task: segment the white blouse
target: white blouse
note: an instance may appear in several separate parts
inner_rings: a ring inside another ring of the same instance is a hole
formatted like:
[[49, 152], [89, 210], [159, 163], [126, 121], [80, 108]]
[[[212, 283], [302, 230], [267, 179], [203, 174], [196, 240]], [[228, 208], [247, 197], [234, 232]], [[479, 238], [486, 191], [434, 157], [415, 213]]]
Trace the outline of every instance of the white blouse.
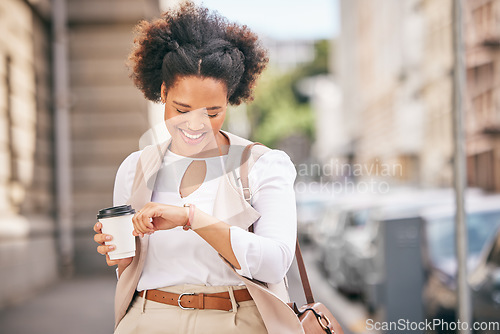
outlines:
[[[294, 166], [287, 154], [278, 150], [271, 150], [260, 157], [249, 172], [249, 185], [253, 194], [252, 205], [262, 215], [254, 225], [254, 234], [235, 226], [230, 227], [230, 238], [233, 251], [241, 267], [238, 273], [247, 277], [270, 283], [277, 283], [283, 279], [291, 264], [294, 256], [296, 236], [296, 209], [293, 185], [296, 175]], [[158, 231], [151, 235], [144, 267], [137, 287], [138, 291], [182, 284], [227, 285], [239, 285], [243, 284], [222, 261], [215, 249], [192, 230], [184, 231], [181, 226], [170, 230]], [[201, 159], [206, 162], [207, 170], [205, 179], [201, 186], [183, 199], [179, 193], [180, 182], [189, 164], [195, 159], [178, 155], [167, 150], [152, 193], [152, 201], [172, 205], [182, 206], [186, 203], [192, 203], [206, 213], [212, 215], [217, 189], [222, 176], [227, 155]], [[136, 168], [141, 151], [136, 151], [129, 155], [121, 164], [116, 175], [113, 200], [115, 206], [125, 204], [130, 196]]]

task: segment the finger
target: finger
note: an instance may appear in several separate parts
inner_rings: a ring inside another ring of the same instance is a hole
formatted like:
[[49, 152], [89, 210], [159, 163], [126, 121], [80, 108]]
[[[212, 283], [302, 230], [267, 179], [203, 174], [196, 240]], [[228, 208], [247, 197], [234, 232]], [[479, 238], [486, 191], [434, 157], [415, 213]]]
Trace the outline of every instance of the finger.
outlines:
[[142, 218], [142, 225], [144, 229], [145, 233], [152, 233], [154, 230], [154, 226], [152, 222], [152, 219], [148, 216], [146, 216]]
[[148, 212], [143, 209], [137, 216], [136, 219], [136, 223], [133, 225], [140, 234], [144, 234], [150, 232], [151, 229], [147, 226], [147, 222], [148, 224], [150, 219]]
[[96, 222], [96, 225], [95, 223], [93, 228], [96, 233], [102, 233], [102, 224], [100, 222]]
[[111, 260], [108, 254], [106, 254], [106, 261], [108, 266], [113, 266], [118, 264], [119, 260]]
[[147, 222], [149, 219], [148, 210], [143, 209], [140, 214], [137, 218], [138, 227], [140, 232], [143, 233], [147, 233], [148, 229], [147, 226]]
[[152, 221], [152, 217], [156, 216], [156, 208], [157, 206], [151, 202], [150, 202], [142, 209], [140, 210], [141, 216], [140, 214], [139, 218], [141, 221], [146, 233], [149, 233], [154, 231], [154, 225]]
[[134, 237], [135, 236], [138, 236], [142, 238], [144, 235], [144, 234], [134, 229], [132, 233]]
[[135, 230], [134, 231], [133, 229], [132, 234], [134, 237], [137, 236], [142, 237], [146, 234], [150, 235], [150, 234], [154, 233], [152, 232], [142, 233]]
[[155, 216], [155, 212], [153, 211], [149, 211], [147, 217], [145, 217], [144, 222], [145, 226], [149, 232], [154, 231], [154, 225], [152, 220], [153, 219], [151, 218]]
[[104, 244], [106, 241], [110, 241], [112, 240], [112, 236], [107, 234], [95, 234], [94, 237], [94, 241], [100, 244]]
[[116, 249], [115, 245], [101, 245], [97, 247], [97, 252], [103, 255], [104, 255]]
[[132, 220], [134, 228], [134, 232], [138, 235], [141, 236], [141, 232], [139, 224], [138, 215], [141, 213], [139, 212], [133, 216]]
[[141, 225], [141, 221], [138, 217], [134, 216], [133, 219], [134, 229], [135, 235], [142, 237], [144, 236], [144, 230]]

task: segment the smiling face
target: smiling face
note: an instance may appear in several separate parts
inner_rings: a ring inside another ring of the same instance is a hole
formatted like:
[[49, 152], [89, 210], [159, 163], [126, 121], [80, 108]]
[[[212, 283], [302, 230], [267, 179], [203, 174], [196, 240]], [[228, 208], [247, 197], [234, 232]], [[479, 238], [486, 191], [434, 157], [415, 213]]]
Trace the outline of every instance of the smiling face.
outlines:
[[187, 156], [203, 156], [203, 152], [217, 152], [218, 148], [228, 144], [227, 139], [220, 133], [225, 117], [228, 102], [226, 85], [222, 82], [214, 79], [194, 76], [185, 76], [179, 78], [173, 86], [167, 92], [165, 86], [162, 84], [162, 98], [165, 103], [165, 112], [164, 116], [167, 128], [172, 138], [170, 150], [177, 154]]

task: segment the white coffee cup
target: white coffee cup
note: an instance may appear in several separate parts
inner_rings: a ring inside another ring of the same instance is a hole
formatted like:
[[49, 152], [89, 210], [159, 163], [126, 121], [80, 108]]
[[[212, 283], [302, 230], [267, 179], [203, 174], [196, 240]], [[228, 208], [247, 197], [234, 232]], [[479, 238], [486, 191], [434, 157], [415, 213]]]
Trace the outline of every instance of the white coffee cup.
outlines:
[[133, 227], [132, 218], [136, 211], [129, 205], [123, 205], [121, 206], [111, 207], [100, 210], [97, 216], [98, 221], [102, 224], [102, 233], [111, 235], [113, 240], [104, 242], [107, 245], [115, 245], [115, 250], [108, 252], [108, 254], [111, 260], [121, 259], [135, 256], [135, 238], [132, 233], [134, 229]]

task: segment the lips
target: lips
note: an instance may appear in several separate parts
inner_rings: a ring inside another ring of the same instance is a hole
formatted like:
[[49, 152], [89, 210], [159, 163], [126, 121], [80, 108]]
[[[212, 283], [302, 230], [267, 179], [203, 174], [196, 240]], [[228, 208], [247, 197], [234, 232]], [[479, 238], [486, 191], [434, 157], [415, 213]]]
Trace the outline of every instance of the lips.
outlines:
[[190, 134], [187, 132], [181, 129], [182, 133], [187, 137], [191, 139], [197, 139], [203, 135], [205, 133], [199, 133], [195, 135], [191, 134]]
[[194, 134], [188, 132], [182, 129], [179, 129], [185, 142], [189, 144], [196, 144], [202, 141], [205, 136], [206, 132], [201, 132]]

